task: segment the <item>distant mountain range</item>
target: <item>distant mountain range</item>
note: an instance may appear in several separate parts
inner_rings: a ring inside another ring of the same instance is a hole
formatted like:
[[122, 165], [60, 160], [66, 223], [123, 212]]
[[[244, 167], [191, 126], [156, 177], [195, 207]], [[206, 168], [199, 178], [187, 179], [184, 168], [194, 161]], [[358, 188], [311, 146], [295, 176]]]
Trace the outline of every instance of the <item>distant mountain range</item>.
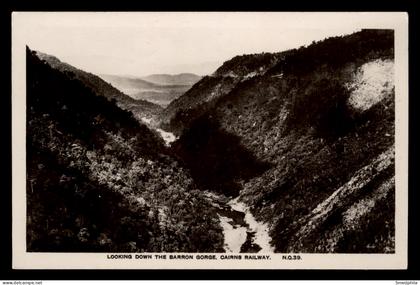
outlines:
[[199, 81], [202, 77], [195, 74], [189, 73], [182, 73], [174, 75], [166, 74], [154, 74], [142, 77], [141, 78], [145, 80], [156, 84], [163, 85], [192, 85]]
[[102, 74], [101, 77], [116, 88], [129, 95], [136, 100], [146, 100], [159, 105], [165, 107], [171, 102], [186, 92], [194, 84], [202, 78], [197, 75], [189, 73], [183, 73], [178, 75], [160, 74], [155, 74], [139, 78], [130, 76], [123, 76]]
[[125, 94], [96, 75], [79, 69], [67, 63], [60, 61], [57, 57], [43, 53], [39, 51], [35, 51], [37, 57], [46, 62], [53, 68], [67, 74], [70, 78], [74, 78], [75, 80], [79, 80], [94, 91], [94, 92], [103, 96], [110, 100], [116, 100], [118, 106], [123, 109], [131, 111], [136, 118], [136, 119], [141, 120], [141, 118], [146, 116], [151, 117], [156, 115], [161, 110], [160, 106], [150, 102], [150, 101], [140, 99], [135, 99]]

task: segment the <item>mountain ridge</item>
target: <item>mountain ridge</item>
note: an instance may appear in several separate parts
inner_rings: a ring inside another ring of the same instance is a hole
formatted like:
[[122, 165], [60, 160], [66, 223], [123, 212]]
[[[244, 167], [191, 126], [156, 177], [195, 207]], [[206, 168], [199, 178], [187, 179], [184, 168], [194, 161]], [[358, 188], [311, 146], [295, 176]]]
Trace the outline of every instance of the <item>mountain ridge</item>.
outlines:
[[191, 73], [180, 73], [176, 74], [152, 74], [145, 76], [140, 77], [145, 80], [156, 84], [169, 85], [192, 85], [199, 81], [201, 78], [201, 76]]

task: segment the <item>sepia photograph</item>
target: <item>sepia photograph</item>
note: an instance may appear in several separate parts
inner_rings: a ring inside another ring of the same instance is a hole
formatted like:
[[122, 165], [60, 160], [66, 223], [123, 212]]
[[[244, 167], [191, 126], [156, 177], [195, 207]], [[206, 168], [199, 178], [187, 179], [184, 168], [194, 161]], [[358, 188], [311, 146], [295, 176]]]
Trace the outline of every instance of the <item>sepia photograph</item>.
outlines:
[[407, 16], [403, 13], [157, 12], [88, 12], [14, 12], [13, 17], [13, 98], [13, 255], [15, 268], [342, 268], [405, 268], [407, 255], [407, 111], [408, 105]]

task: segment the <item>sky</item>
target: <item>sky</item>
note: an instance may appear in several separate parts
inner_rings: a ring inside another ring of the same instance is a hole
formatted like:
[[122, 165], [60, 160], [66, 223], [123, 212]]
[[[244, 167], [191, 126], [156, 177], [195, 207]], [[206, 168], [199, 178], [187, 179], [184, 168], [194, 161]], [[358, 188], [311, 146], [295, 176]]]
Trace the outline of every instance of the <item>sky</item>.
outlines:
[[81, 69], [97, 74], [109, 74], [139, 76], [160, 73], [174, 74], [188, 72], [203, 75], [211, 74], [224, 62], [237, 55], [267, 52], [277, 52], [299, 47], [327, 37], [352, 33], [368, 26], [371, 21], [365, 16], [356, 17], [350, 13], [237, 13], [202, 13], [198, 12], [188, 13], [152, 13], [148, 12], [132, 13], [52, 13], [21, 13], [17, 15], [24, 30], [26, 44], [32, 49], [56, 56], [61, 60]]

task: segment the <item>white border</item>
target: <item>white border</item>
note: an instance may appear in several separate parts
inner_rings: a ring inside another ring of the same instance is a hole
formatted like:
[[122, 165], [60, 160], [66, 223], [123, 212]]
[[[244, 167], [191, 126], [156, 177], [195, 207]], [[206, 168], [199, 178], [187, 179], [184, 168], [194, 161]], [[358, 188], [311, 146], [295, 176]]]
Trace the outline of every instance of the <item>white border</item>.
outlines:
[[[12, 17], [12, 192], [12, 199], [13, 269], [20, 269], [345, 269], [407, 269], [408, 198], [408, 14], [399, 12], [373, 13], [369, 12], [357, 13], [344, 12], [340, 13], [278, 13], [279, 17], [298, 18], [301, 24], [300, 28], [307, 26], [313, 28], [326, 28], [332, 25], [358, 24], [362, 28], [389, 28], [395, 30], [396, 129], [395, 137], [396, 158], [396, 254], [300, 254], [302, 260], [291, 261], [282, 259], [283, 254], [271, 254], [271, 260], [263, 261], [228, 260], [204, 261], [195, 259], [186, 261], [178, 260], [167, 261], [156, 259], [149, 260], [123, 259], [115, 260], [107, 259], [107, 253], [26, 253], [26, 180], [25, 146], [26, 142], [26, 109], [25, 38], [26, 28], [33, 20], [41, 20], [45, 12], [13, 12]], [[59, 12], [60, 17], [70, 16], [72, 17], [93, 15], [93, 12], [73, 13]], [[132, 16], [133, 12], [123, 13], [106, 13], [115, 19], [119, 17]], [[174, 16], [187, 16], [195, 13], [170, 13]], [[211, 13], [223, 17], [225, 13]], [[265, 11], [265, 15], [274, 15]], [[215, 254], [219, 257], [224, 254]]]

